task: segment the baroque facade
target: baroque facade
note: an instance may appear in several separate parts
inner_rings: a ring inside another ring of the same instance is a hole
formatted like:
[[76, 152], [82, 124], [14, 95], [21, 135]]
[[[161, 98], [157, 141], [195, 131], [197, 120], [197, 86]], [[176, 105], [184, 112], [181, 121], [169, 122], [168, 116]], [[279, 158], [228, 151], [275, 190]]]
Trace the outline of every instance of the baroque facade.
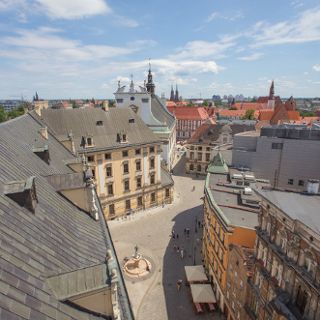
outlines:
[[106, 219], [111, 219], [150, 207], [173, 202], [173, 182], [169, 173], [161, 167], [162, 142], [145, 124], [134, 111], [114, 108], [104, 110], [96, 108], [84, 108], [82, 109], [43, 109], [40, 114], [33, 112], [33, 116], [49, 128], [60, 142], [73, 153], [85, 156], [94, 176], [96, 187], [104, 212]]
[[141, 118], [150, 129], [162, 142], [162, 149], [161, 154], [163, 165], [169, 170], [171, 170], [175, 159], [176, 139], [176, 119], [167, 109], [165, 99], [159, 98], [155, 93], [155, 85], [153, 82], [151, 67], [149, 67], [148, 80], [144, 85], [136, 88], [132, 79], [129, 87], [127, 90], [126, 86], [121, 86], [120, 81], [118, 84], [118, 89], [114, 94], [117, 108], [126, 109], [130, 108], [141, 117]]
[[[320, 197], [315, 194], [303, 194], [273, 190], [257, 190], [262, 199], [255, 251], [256, 260], [253, 277], [249, 282], [249, 287], [246, 308], [248, 315], [247, 319], [276, 319], [302, 319], [313, 320], [320, 319], [320, 271], [319, 267], [320, 261], [320, 223], [319, 219]], [[320, 183], [314, 181], [310, 183]]]

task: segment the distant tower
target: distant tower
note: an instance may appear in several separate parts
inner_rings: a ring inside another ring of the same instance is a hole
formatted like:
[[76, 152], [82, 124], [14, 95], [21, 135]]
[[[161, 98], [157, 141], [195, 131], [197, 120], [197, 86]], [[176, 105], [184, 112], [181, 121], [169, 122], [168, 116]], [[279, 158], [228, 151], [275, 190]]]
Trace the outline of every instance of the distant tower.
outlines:
[[39, 101], [39, 97], [37, 92], [36, 91], [34, 98], [33, 96], [33, 101]]
[[175, 99], [174, 91], [173, 86], [172, 84], [171, 86], [170, 101], [174, 101]]
[[274, 98], [274, 82], [273, 80], [270, 87], [269, 96], [269, 100], [273, 100]]
[[147, 90], [150, 94], [154, 94], [155, 92], [155, 84], [153, 83], [153, 79], [151, 71], [151, 65], [149, 60], [149, 65], [148, 78], [146, 86]]
[[176, 87], [174, 101], [178, 102], [179, 100], [179, 96], [178, 87], [176, 83]]
[[134, 93], [134, 87], [133, 76], [131, 73], [131, 79], [129, 92], [132, 93]]
[[274, 109], [275, 105], [274, 90], [274, 82], [273, 80], [270, 87], [269, 94], [267, 108], [270, 109]]

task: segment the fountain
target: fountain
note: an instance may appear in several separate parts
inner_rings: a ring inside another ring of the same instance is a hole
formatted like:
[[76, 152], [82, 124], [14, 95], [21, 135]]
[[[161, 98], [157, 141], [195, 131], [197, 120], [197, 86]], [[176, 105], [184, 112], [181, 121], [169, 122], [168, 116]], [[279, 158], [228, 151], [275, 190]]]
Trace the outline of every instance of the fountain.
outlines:
[[147, 258], [142, 256], [138, 251], [138, 247], [137, 244], [134, 248], [134, 253], [131, 258], [127, 259], [126, 260], [123, 267], [124, 274], [131, 278], [140, 279], [147, 277], [151, 272], [152, 268], [152, 264], [151, 263]]

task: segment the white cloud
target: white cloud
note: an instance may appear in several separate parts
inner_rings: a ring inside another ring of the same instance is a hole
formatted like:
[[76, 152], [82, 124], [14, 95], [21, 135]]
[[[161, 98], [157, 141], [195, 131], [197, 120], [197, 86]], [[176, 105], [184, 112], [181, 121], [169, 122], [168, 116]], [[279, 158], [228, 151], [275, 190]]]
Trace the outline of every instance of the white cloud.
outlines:
[[320, 64], [317, 64], [312, 67], [313, 69], [314, 70], [318, 72], [320, 72]]
[[315, 8], [302, 12], [298, 18], [280, 22], [273, 24], [261, 21], [255, 24], [253, 31], [248, 33], [248, 36], [253, 38], [255, 42], [253, 46], [257, 47], [267, 45], [273, 45], [291, 43], [301, 43], [320, 40], [320, 8]]
[[244, 15], [239, 11], [236, 12], [232, 14], [225, 15], [218, 12], [213, 12], [209, 15], [205, 21], [206, 22], [208, 23], [216, 19], [221, 19], [229, 21], [233, 21], [244, 18]]
[[261, 53], [253, 53], [253, 54], [246, 56], [239, 57], [238, 60], [247, 61], [254, 61], [259, 59], [265, 54]]
[[208, 17], [206, 20], [206, 22], [210, 22], [216, 18], [219, 17], [219, 13], [217, 12], [212, 12]]
[[123, 16], [118, 15], [114, 15], [113, 17], [114, 23], [118, 26], [126, 27], [131, 28], [135, 28], [139, 26], [139, 24], [136, 20]]
[[187, 59], [191, 58], [193, 59], [207, 57], [213, 57], [217, 58], [222, 57], [224, 52], [228, 49], [236, 45], [236, 40], [240, 35], [234, 35], [232, 36], [223, 36], [220, 40], [213, 42], [198, 40], [192, 41], [187, 43], [184, 47], [177, 50], [176, 54], [170, 56], [171, 58], [176, 59]]
[[5, 11], [10, 10], [18, 6], [26, 5], [25, 4], [25, 0], [0, 0], [0, 11]]
[[36, 0], [41, 9], [43, 9], [46, 15], [53, 19], [77, 19], [94, 15], [110, 13], [111, 9], [104, 0], [43, 0]]

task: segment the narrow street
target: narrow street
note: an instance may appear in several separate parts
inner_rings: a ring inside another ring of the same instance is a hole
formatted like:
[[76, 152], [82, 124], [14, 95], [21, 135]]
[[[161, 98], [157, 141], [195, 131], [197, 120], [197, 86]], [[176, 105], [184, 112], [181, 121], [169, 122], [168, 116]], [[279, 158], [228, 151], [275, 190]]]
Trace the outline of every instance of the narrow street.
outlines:
[[[192, 301], [190, 288], [183, 284], [179, 292], [175, 284], [179, 279], [185, 280], [184, 265], [202, 264], [201, 257], [201, 248], [202, 228], [198, 226], [198, 221], [202, 221], [202, 200], [205, 176], [188, 175], [184, 173], [184, 157], [175, 165], [173, 177], [175, 182], [175, 200], [173, 204], [144, 211], [133, 215], [123, 220], [109, 222], [109, 226], [120, 263], [127, 257], [133, 255], [135, 244], [139, 249], [139, 253], [151, 259], [153, 266], [151, 276], [144, 280], [137, 281], [130, 279], [125, 279], [136, 320], [151, 319], [155, 320], [172, 319], [219, 319], [218, 314], [206, 312], [200, 316], [196, 314]], [[184, 258], [175, 250], [175, 246], [183, 249], [185, 253]], [[190, 237], [184, 235], [184, 228], [190, 228]], [[174, 239], [170, 236], [173, 229], [179, 237]]]

